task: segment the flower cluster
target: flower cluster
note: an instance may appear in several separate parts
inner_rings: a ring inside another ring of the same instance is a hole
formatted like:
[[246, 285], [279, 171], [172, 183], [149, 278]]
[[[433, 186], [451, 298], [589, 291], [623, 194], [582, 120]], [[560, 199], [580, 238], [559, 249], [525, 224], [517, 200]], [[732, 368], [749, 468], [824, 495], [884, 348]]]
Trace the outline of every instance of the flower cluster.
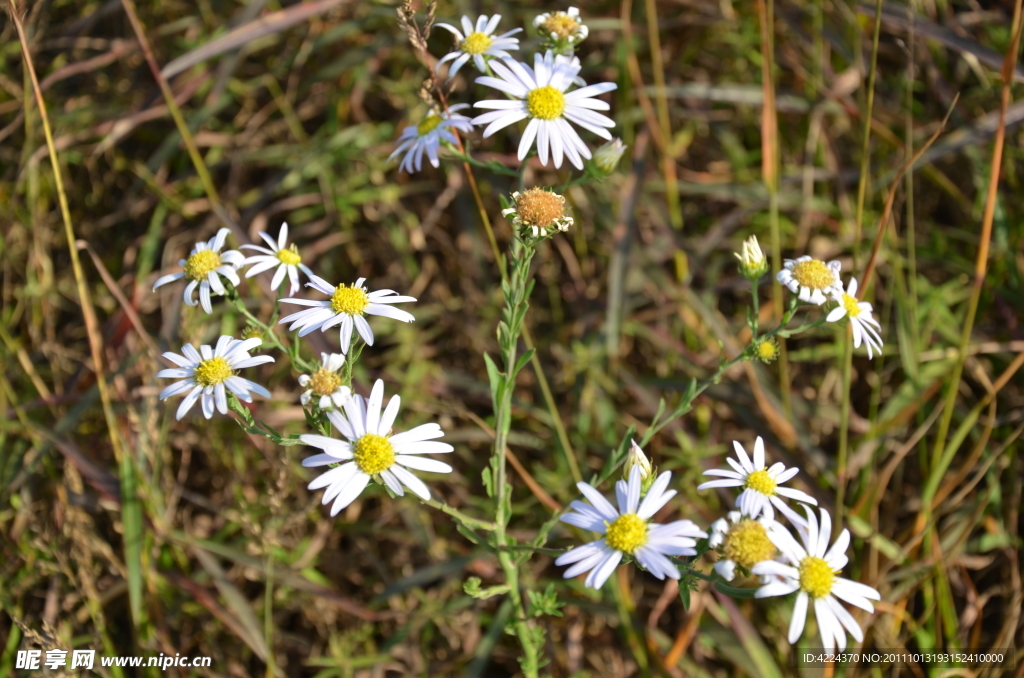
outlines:
[[403, 156], [399, 168], [407, 172], [420, 171], [424, 152], [434, 167], [438, 166], [438, 151], [443, 143], [461, 153], [461, 144], [454, 132], [469, 133], [473, 126], [483, 126], [483, 139], [519, 121], [527, 121], [519, 143], [518, 158], [522, 163], [535, 150], [541, 164], [560, 168], [565, 158], [579, 170], [593, 154], [576, 129], [580, 128], [610, 141], [594, 161], [598, 171], [607, 174], [613, 170], [625, 147], [608, 132], [616, 123], [598, 111], [609, 111], [610, 104], [596, 97], [616, 89], [616, 83], [606, 82], [589, 85], [580, 76], [581, 62], [572, 52], [589, 34], [575, 6], [565, 11], [543, 13], [534, 19], [533, 25], [544, 39], [543, 51], [534, 55], [532, 63], [517, 60], [509, 53], [519, 49], [518, 28], [496, 35], [501, 15], [481, 15], [474, 21], [468, 16], [461, 17], [461, 29], [449, 23], [436, 24], [455, 37], [455, 49], [437, 61], [437, 68], [449, 63], [448, 79], [453, 78], [470, 61], [482, 75], [476, 78], [476, 83], [498, 90], [506, 98], [478, 100], [472, 107], [489, 111], [471, 119], [455, 113], [469, 105], [448, 106], [444, 100], [418, 124], [404, 128], [392, 157]]
[[[701, 484], [697, 489], [733, 487], [743, 488], [736, 499], [737, 510], [710, 524], [710, 536], [690, 520], [678, 520], [664, 525], [651, 521], [677, 492], [668, 489], [672, 472], [661, 473], [646, 492], [642, 491], [645, 479], [653, 477], [649, 462], [634, 441], [626, 478], [615, 483], [617, 510], [594, 486], [580, 482], [577, 487], [589, 503], [574, 500], [560, 521], [603, 535], [599, 540], [569, 550], [554, 561], [557, 566], [570, 565], [563, 575], [568, 579], [588, 572], [584, 585], [600, 589], [622, 560], [632, 560], [658, 578], [679, 579], [691, 564], [678, 558], [700, 556], [697, 539], [707, 539], [706, 546], [720, 554], [713, 570], [724, 580], [733, 581], [738, 570], [761, 577], [755, 596], [760, 598], [798, 593], [789, 632], [789, 643], [795, 643], [803, 633], [809, 601], [813, 601], [823, 648], [845, 650], [847, 631], [858, 643], [864, 640], [860, 626], [838, 599], [873, 613], [870, 601], [881, 599], [878, 590], [836, 575], [848, 564], [845, 554], [851, 539], [845, 528], [830, 549], [831, 515], [821, 508], [819, 521], [810, 507], [818, 502], [805, 492], [781, 486], [799, 472], [795, 467], [787, 470], [781, 462], [766, 466], [763, 440], [757, 437], [752, 461], [741, 444], [734, 442], [737, 459], [726, 458], [732, 470], [708, 470], [704, 474], [726, 478]], [[773, 505], [793, 525], [803, 545], [796, 540], [782, 523], [775, 520]], [[782, 499], [795, 500], [804, 508], [806, 519], [795, 512]]]
[[[307, 286], [329, 297], [325, 300], [285, 298], [276, 301], [308, 307], [279, 320], [301, 337], [314, 331], [339, 327], [340, 353], [323, 353], [319, 366], [302, 361], [298, 350], [286, 353], [295, 367], [306, 370], [298, 378], [301, 405], [307, 409], [307, 421], [316, 422], [323, 433], [333, 425], [348, 442], [317, 434], [301, 435], [293, 439], [325, 451], [304, 461], [304, 466], [339, 465], [308, 484], [311, 490], [327, 487], [324, 504], [333, 499], [332, 516], [356, 499], [372, 478], [400, 497], [404, 486], [426, 501], [430, 496], [425, 484], [408, 470], [450, 473], [451, 466], [416, 455], [453, 451], [451, 446], [433, 440], [444, 435], [438, 424], [425, 424], [397, 436], [391, 433], [401, 400], [395, 395], [381, 413], [384, 383], [377, 379], [368, 400], [355, 393], [351, 382], [352, 365], [359, 352], [354, 341], [354, 334], [369, 347], [375, 340], [367, 316], [381, 316], [412, 323], [414, 315], [391, 304], [414, 302], [415, 298], [388, 289], [369, 291], [363, 277], [350, 284], [331, 285], [304, 263], [297, 246], [288, 244], [288, 224], [283, 224], [276, 239], [264, 232], [259, 234], [267, 246], [242, 245], [259, 253], [246, 259], [236, 250], [222, 252], [229, 230], [222, 228], [212, 240], [197, 243], [189, 257], [179, 262], [185, 271], [160, 277], [153, 289], [185, 277], [190, 281], [185, 290], [185, 302], [195, 306], [194, 291], [198, 287], [203, 310], [212, 314], [211, 296], [229, 296], [254, 323], [246, 333], [259, 335], [238, 340], [225, 334], [214, 346], [185, 344], [180, 355], [169, 351], [163, 356], [177, 367], [160, 371], [157, 377], [181, 379], [160, 392], [161, 399], [184, 394], [176, 414], [179, 420], [199, 401], [205, 418], [234, 409], [244, 418], [243, 428], [281, 443], [290, 442], [273, 432], [257, 427], [243, 406], [232, 407], [232, 398], [251, 404], [253, 394], [271, 398], [269, 390], [238, 375], [238, 370], [276, 361], [269, 355], [252, 356], [249, 352], [262, 345], [265, 333], [283, 350], [271, 327], [263, 326], [245, 309], [236, 289], [240, 284], [239, 267], [248, 265], [247, 278], [275, 269], [269, 288], [276, 292], [287, 276], [292, 296], [299, 290], [299, 272], [308, 278]], [[419, 151], [436, 161], [436, 147], [422, 146]], [[444, 131], [443, 121], [431, 124]]]
[[[869, 359], [876, 353], [881, 353], [883, 344], [880, 334], [881, 324], [874, 318], [872, 304], [857, 299], [858, 281], [853, 277], [845, 287], [840, 277], [841, 263], [836, 260], [826, 262], [806, 255], [798, 258], [785, 260], [783, 269], [776, 274], [776, 279], [802, 302], [820, 306], [830, 303], [835, 304], [826, 317], [827, 322], [837, 322], [847, 317], [850, 325], [855, 349], [865, 344]], [[741, 269], [745, 266], [746, 245], [741, 260]], [[757, 248], [756, 239], [753, 239], [753, 248]]]

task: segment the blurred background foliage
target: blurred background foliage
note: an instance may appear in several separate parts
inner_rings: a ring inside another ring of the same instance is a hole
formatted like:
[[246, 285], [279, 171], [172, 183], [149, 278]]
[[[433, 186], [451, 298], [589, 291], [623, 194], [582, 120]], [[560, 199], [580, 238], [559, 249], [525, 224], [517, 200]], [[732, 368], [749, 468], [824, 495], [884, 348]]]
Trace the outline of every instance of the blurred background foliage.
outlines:
[[[458, 534], [444, 515], [409, 498], [391, 501], [377, 487], [331, 521], [300, 462], [303, 452], [247, 436], [226, 418], [173, 420], [173, 406], [157, 402], [159, 352], [244, 330], [244, 319], [220, 302], [212, 317], [182, 306], [179, 288], [150, 292], [155, 278], [226, 223], [236, 246], [287, 221], [306, 261], [331, 282], [361, 277], [419, 298], [415, 324], [375, 323], [378, 344], [362, 354], [355, 383], [365, 389], [379, 376], [404, 399], [404, 426], [438, 420], [456, 449], [453, 475], [429, 480], [437, 496], [469, 513], [488, 512], [481, 482], [492, 434], [483, 351], [494, 352], [500, 277], [460, 164], [406, 176], [385, 161], [401, 128], [428, 113], [420, 90], [429, 74], [396, 24], [396, 4], [375, 1], [165, 0], [138, 3], [138, 18], [219, 195], [212, 199], [187, 151], [119, 0], [18, 2], [47, 106], [91, 303], [95, 306], [120, 452], [110, 445], [38, 107], [8, 7], [0, 21], [0, 555], [0, 675], [11, 675], [17, 648], [92, 648], [103, 654], [207, 655], [222, 676], [505, 676], [517, 673], [515, 640], [503, 633], [508, 607], [462, 593], [467, 576], [494, 581], [497, 565]], [[541, 249], [529, 323], [570, 449], [561, 441], [535, 371], [520, 379], [512, 437], [515, 535], [528, 540], [555, 508], [576, 497], [565, 455], [572, 454], [587, 477], [600, 470], [630, 424], [644, 432], [663, 397], [672, 407], [690, 377], [705, 377], [744, 346], [749, 289], [730, 254], [752, 233], [768, 248], [773, 197], [763, 174], [763, 149], [778, 149], [781, 255], [835, 258], [860, 277], [896, 170], [934, 133], [959, 94], [946, 127], [899, 190], [869, 296], [884, 326], [885, 355], [870, 362], [858, 352], [844, 375], [843, 334], [828, 326], [788, 343], [788, 387], [777, 364], [735, 367], [682, 418], [660, 432], [646, 450], [681, 493], [666, 516], [708, 524], [726, 510], [731, 495], [694, 492], [703, 468], [718, 466], [732, 441], [765, 436], [771, 457], [800, 467], [803, 486], [834, 512], [839, 482], [854, 543], [847, 575], [881, 589], [884, 601], [866, 622], [869, 647], [1007, 648], [1023, 642], [1019, 517], [1024, 461], [1018, 451], [1024, 408], [1019, 356], [1023, 355], [1022, 103], [1011, 103], [987, 269], [965, 358], [957, 354], [978, 253], [1013, 5], [1009, 0], [918, 0], [883, 3], [862, 230], [856, 216], [875, 6], [843, 0], [775, 0], [773, 18], [777, 135], [764, 122], [762, 0], [598, 0], [580, 4], [591, 35], [579, 51], [586, 80], [619, 83], [610, 99], [618, 133], [630, 147], [617, 173], [600, 185], [568, 190], [576, 225]], [[625, 568], [600, 594], [572, 580], [559, 588], [563, 617], [544, 617], [551, 676], [779, 676], [792, 674], [786, 603], [728, 599], [701, 586], [686, 612], [674, 585]], [[275, 397], [255, 404], [256, 417], [288, 433], [305, 432], [295, 377], [281, 360], [254, 371]], [[438, 20], [499, 11], [505, 31], [557, 5], [442, 2]], [[498, 198], [513, 189], [507, 176], [475, 171], [501, 245], [509, 241]], [[515, 130], [486, 141], [470, 136], [476, 156], [517, 166]], [[522, 578], [538, 591], [562, 576], [546, 554], [524, 564]], [[268, 319], [274, 299], [262, 275], [243, 284], [253, 312]], [[452, 103], [482, 98], [468, 67], [453, 82]], [[527, 184], [558, 185], [570, 175], [531, 163]], [[304, 339], [306, 354], [332, 350], [337, 335], [315, 333]], [[433, 31], [429, 47], [436, 59], [451, 47], [446, 31]], [[850, 447], [844, 473], [836, 465], [845, 419]], [[573, 534], [556, 527], [551, 546], [576, 544]], [[769, 293], [762, 288], [762, 324], [774, 317]], [[925, 676], [937, 668], [904, 667], [897, 674]], [[540, 41], [529, 30], [522, 57]], [[884, 675], [862, 665], [848, 675]], [[1001, 666], [983, 675], [1022, 675]], [[801, 643], [819, 645], [812, 625]], [[935, 440], [948, 413], [949, 433]]]

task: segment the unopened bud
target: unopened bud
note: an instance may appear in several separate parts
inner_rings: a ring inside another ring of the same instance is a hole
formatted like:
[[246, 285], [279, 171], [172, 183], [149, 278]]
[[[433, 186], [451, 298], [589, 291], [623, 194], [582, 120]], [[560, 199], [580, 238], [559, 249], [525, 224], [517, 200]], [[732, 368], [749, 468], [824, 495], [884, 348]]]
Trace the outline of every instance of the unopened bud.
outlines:
[[641, 481], [645, 481], [652, 476], [653, 472], [650, 461], [646, 456], [638, 444], [633, 440], [624, 465], [623, 474], [623, 478], [628, 480], [633, 468], [636, 467], [640, 469]]
[[761, 339], [756, 341], [753, 348], [755, 358], [767, 364], [772, 362], [779, 356], [779, 345], [773, 337]]
[[624, 153], [628, 147], [618, 138], [605, 143], [596, 150], [593, 155], [593, 163], [602, 173], [609, 174], [614, 171]]
[[758, 279], [768, 271], [768, 265], [765, 256], [758, 243], [756, 236], [752, 236], [744, 242], [740, 253], [733, 253], [739, 261], [738, 267], [742, 276], [752, 281]]

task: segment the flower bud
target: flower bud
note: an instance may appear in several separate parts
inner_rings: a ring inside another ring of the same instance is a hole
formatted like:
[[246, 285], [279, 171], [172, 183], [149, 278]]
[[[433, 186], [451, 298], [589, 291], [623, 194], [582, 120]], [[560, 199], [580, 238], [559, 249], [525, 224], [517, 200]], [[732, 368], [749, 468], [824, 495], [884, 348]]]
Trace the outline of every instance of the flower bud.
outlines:
[[593, 155], [593, 163], [602, 173], [609, 174], [615, 170], [622, 156], [628, 147], [622, 143], [621, 139], [617, 138], [613, 140], [605, 143], [596, 150]]
[[753, 347], [753, 354], [755, 358], [767, 364], [772, 362], [779, 356], [779, 346], [777, 342], [772, 336], [768, 338], [760, 339], [756, 341]]
[[739, 261], [738, 267], [742, 276], [752, 281], [758, 279], [768, 271], [768, 265], [765, 256], [758, 243], [756, 236], [752, 236], [743, 243], [741, 253], [734, 254]]
[[631, 448], [627, 455], [623, 471], [623, 479], [628, 480], [633, 468], [639, 467], [642, 481], [647, 481], [653, 474], [651, 463], [635, 440], [631, 440]]

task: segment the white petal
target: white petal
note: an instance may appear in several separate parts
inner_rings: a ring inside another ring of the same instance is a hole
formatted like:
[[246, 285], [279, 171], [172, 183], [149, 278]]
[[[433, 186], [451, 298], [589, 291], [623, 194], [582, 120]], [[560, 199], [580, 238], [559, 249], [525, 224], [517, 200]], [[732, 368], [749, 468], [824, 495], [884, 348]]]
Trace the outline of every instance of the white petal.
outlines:
[[398, 454], [395, 458], [395, 462], [405, 467], [421, 471], [437, 473], [449, 473], [454, 470], [451, 466], [443, 462], [429, 458]]
[[797, 596], [788, 633], [788, 643], [795, 644], [802, 635], [805, 624], [809, 598], [807, 593], [801, 591]]
[[393, 465], [389, 470], [397, 476], [401, 482], [415, 494], [425, 501], [430, 500], [430, 493], [425, 483], [413, 474], [401, 466]]
[[370, 481], [370, 476], [360, 471], [348, 482], [338, 495], [331, 509], [331, 517], [335, 516], [355, 500]]

